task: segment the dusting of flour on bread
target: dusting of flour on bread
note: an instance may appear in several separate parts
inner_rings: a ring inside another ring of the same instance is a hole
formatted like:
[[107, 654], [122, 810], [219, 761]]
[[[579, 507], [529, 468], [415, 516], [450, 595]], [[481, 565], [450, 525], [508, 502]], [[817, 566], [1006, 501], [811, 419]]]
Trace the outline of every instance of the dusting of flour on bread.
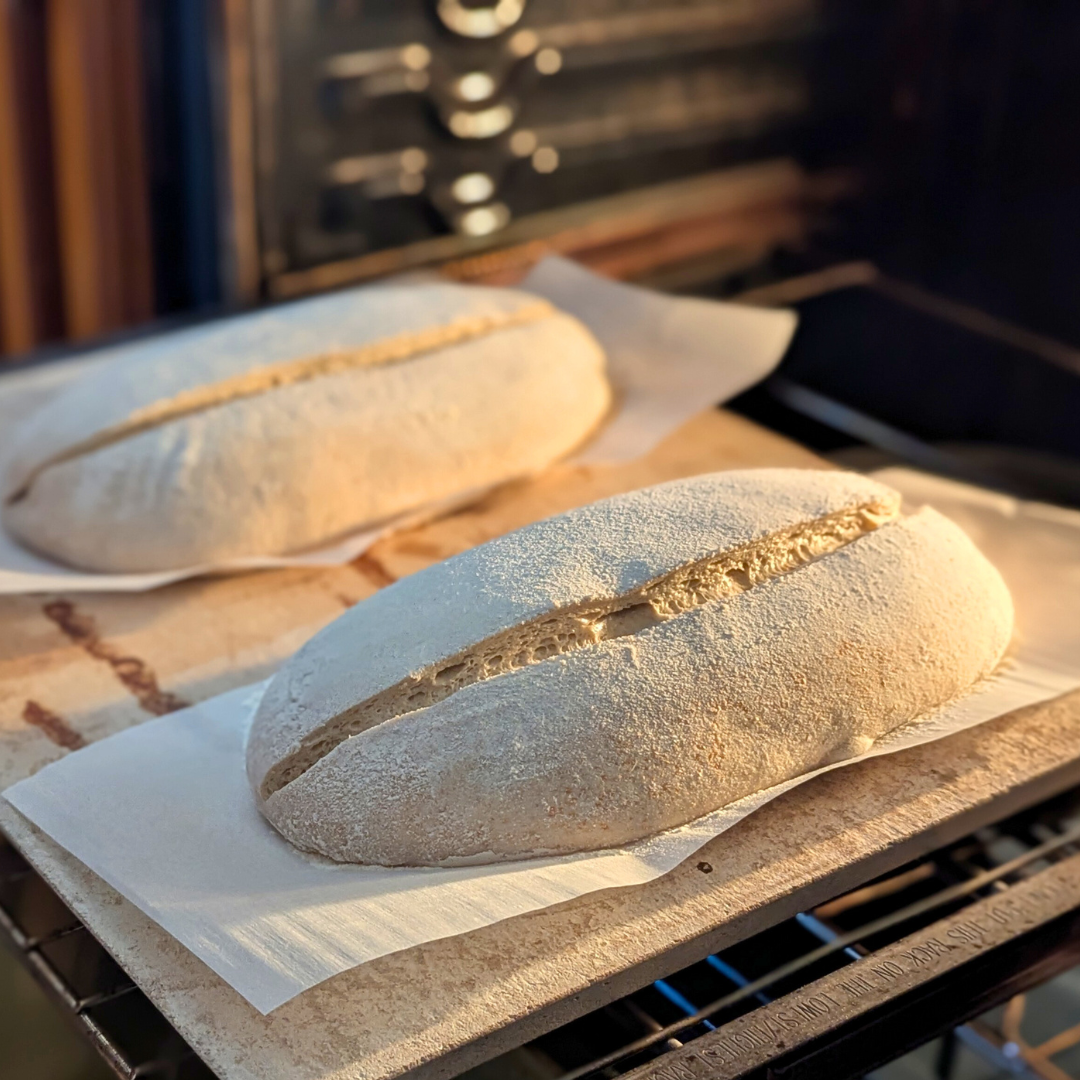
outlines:
[[606, 416], [612, 399], [601, 348], [583, 324], [530, 295], [506, 289], [434, 284], [361, 290], [309, 300], [170, 335], [148, 345], [118, 350], [115, 359], [70, 384], [21, 425], [12, 440], [4, 483], [3, 525], [19, 541], [59, 561], [94, 571], [127, 572], [181, 569], [248, 556], [291, 554], [415, 509], [539, 471], [587, 440]]
[[[750, 793], [867, 749], [877, 738], [957, 697], [994, 670], [1012, 634], [1012, 602], [999, 575], [958, 527], [930, 509], [900, 518], [895, 491], [853, 474], [791, 470], [755, 470], [692, 478], [617, 497], [538, 523], [406, 578], [353, 608], [310, 641], [275, 677], [259, 709], [248, 744], [248, 773], [266, 818], [294, 844], [339, 860], [393, 865], [496, 860], [617, 846], [687, 822]], [[519, 642], [545, 627], [557, 631], [551, 653], [508, 662], [498, 643]]]

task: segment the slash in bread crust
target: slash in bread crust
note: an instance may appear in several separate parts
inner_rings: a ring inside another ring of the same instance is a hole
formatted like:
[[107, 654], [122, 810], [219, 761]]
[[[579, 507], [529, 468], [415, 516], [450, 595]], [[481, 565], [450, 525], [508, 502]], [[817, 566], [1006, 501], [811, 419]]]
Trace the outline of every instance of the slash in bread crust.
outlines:
[[892, 519], [899, 511], [893, 502], [884, 500], [850, 508], [771, 534], [749, 544], [680, 567], [636, 590], [601, 602], [584, 602], [525, 622], [486, 639], [341, 712], [303, 738], [299, 747], [270, 770], [263, 782], [261, 792], [264, 799], [294, 780], [346, 739], [403, 714], [428, 707], [473, 684], [610, 639], [637, 633], [713, 600], [735, 594], [835, 550]]
[[281, 361], [183, 389], [171, 397], [152, 401], [111, 425], [104, 426], [84, 438], [73, 441], [31, 465], [5, 500], [9, 505], [27, 497], [35, 479], [47, 469], [99, 451], [143, 433], [214, 408], [316, 379], [408, 360], [513, 327], [526, 325], [555, 314], [551, 305], [541, 299], [514, 310], [483, 315], [463, 316], [444, 324], [406, 332], [351, 348], [340, 348], [297, 359]]

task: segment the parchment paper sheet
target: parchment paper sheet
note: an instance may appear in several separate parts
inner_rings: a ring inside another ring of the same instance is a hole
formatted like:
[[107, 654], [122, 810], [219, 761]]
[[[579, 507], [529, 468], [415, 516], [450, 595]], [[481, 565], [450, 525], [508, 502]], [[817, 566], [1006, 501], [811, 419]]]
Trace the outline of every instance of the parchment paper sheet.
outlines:
[[[482, 867], [387, 869], [342, 866], [304, 856], [275, 834], [257, 813], [245, 778], [243, 750], [247, 727], [265, 685], [259, 683], [148, 723], [79, 750], [4, 792], [15, 807], [188, 947], [264, 1014], [336, 973], [387, 953], [462, 932], [604, 888], [639, 884], [663, 874], [755, 809], [817, 773], [751, 796], [679, 829], [619, 850]], [[867, 757], [888, 753], [942, 737], [1024, 705], [1047, 699], [1080, 686], [1080, 513], [1025, 503], [901, 469], [880, 474], [916, 505], [929, 501], [966, 528], [1005, 575], [1018, 605], [1019, 649], [1008, 669], [985, 688], [878, 744]]]
[[[694, 414], [729, 399], [764, 377], [780, 362], [797, 325], [794, 313], [709, 301], [673, 297], [603, 279], [566, 259], [550, 257], [538, 265], [520, 287], [545, 297], [584, 321], [607, 352], [609, 376], [616, 391], [618, 410], [575, 460], [590, 463], [619, 462], [642, 456]], [[65, 567], [24, 549], [0, 529], [0, 595], [52, 591], [142, 591], [206, 573], [289, 566], [333, 565], [348, 562], [389, 532], [423, 521], [479, 497], [479, 490], [421, 508], [317, 550], [289, 557], [255, 556], [163, 572], [128, 574], [92, 574]], [[144, 342], [91, 354], [70, 363], [0, 378], [0, 475], [3, 469], [3, 432], [75, 377], [107, 362], [116, 353], [149, 348]], [[270, 317], [303, 325], [303, 300], [293, 305], [238, 317], [238, 322]], [[189, 336], [193, 351], [208, 334], [221, 335], [221, 322], [176, 332]], [[338, 295], [347, 304], [351, 291]], [[380, 282], [363, 288], [385, 287]]]

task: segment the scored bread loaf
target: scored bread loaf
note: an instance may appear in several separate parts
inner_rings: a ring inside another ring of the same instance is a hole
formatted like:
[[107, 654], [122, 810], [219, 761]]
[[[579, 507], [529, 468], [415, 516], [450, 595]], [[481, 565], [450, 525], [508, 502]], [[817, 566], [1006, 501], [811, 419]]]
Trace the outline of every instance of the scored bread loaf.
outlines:
[[24, 423], [14, 438], [4, 482], [3, 525], [15, 538], [53, 558], [91, 570], [124, 572], [182, 568], [237, 557], [296, 552], [411, 509], [538, 471], [582, 443], [603, 419], [611, 400], [601, 348], [583, 325], [541, 299], [511, 290], [436, 284], [365, 289], [297, 303], [119, 350], [114, 361], [75, 381]]
[[701, 475], [608, 499], [523, 528], [405, 578], [355, 606], [311, 639], [272, 679], [254, 719], [247, 746], [248, 775], [263, 815], [294, 845], [342, 861], [394, 865], [482, 862], [619, 846], [690, 821], [739, 798], [868, 749], [876, 739], [966, 692], [999, 664], [1012, 633], [1013, 603], [1001, 577], [960, 528], [930, 508], [901, 517], [898, 494], [874, 480], [847, 473], [768, 469]]

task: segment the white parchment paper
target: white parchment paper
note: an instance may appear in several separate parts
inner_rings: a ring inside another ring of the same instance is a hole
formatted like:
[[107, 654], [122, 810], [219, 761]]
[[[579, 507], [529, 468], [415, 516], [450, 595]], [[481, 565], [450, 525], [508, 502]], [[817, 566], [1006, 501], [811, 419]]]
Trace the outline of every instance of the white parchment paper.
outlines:
[[[328, 977], [381, 955], [456, 934], [605, 888], [642, 883], [663, 874], [760, 806], [818, 773], [763, 791], [680, 828], [623, 849], [482, 867], [394, 869], [341, 866], [303, 855], [278, 836], [259, 816], [246, 781], [243, 752], [247, 729], [265, 685], [260, 683], [144, 724], [75, 752], [3, 793], [16, 808], [183, 943], [259, 1010], [266, 1013]], [[1080, 513], [1027, 503], [900, 469], [880, 474], [914, 505], [930, 502], [966, 528], [1003, 573], [1017, 602], [1020, 644], [1010, 666], [984, 688], [875, 746], [868, 756], [890, 753], [945, 736], [1027, 704], [1045, 700], [1080, 686]]]
[[[618, 407], [613, 416], [574, 460], [597, 464], [630, 460], [645, 454], [696, 413], [727, 400], [766, 376], [780, 362], [797, 324], [794, 313], [702, 300], [672, 297], [604, 279], [565, 259], [552, 257], [542, 261], [519, 287], [545, 297], [583, 321], [604, 347]], [[421, 508], [319, 549], [288, 557], [254, 556], [154, 573], [110, 574], [90, 573], [63, 566], [27, 550], [0, 529], [0, 595], [39, 592], [142, 591], [203, 574], [276, 567], [334, 565], [351, 561], [387, 533], [414, 525], [476, 498], [483, 492], [473, 491]], [[96, 352], [71, 362], [0, 378], [0, 434], [74, 378], [109, 361], [116, 349]], [[196, 351], [203, 336], [222, 333], [220, 322], [181, 331]], [[292, 306], [291, 321], [303, 324], [303, 300]], [[238, 322], [272, 317], [272, 310], [238, 317]], [[126, 354], [153, 346], [137, 344], [120, 347]], [[0, 474], [3, 469], [3, 446], [0, 438]], [[363, 288], [382, 288], [381, 282]]]

